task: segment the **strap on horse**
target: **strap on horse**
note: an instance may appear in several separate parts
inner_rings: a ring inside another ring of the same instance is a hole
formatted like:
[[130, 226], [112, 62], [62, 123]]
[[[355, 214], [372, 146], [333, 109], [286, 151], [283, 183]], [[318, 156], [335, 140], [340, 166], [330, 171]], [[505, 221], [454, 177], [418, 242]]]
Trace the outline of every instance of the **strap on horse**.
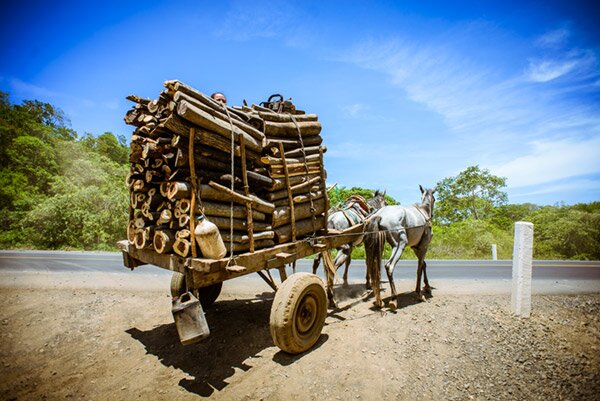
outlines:
[[431, 227], [432, 227], [432, 224], [431, 217], [427, 217], [426, 215], [420, 207], [415, 205], [414, 207], [418, 210], [421, 215], [425, 218], [426, 222], [426, 226]]

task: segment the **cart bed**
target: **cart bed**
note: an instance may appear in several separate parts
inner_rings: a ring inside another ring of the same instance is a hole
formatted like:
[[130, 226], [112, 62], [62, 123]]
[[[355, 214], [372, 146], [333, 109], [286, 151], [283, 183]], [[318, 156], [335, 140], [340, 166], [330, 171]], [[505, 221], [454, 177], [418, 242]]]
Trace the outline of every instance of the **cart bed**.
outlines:
[[159, 254], [152, 250], [146, 249], [138, 249], [126, 240], [118, 242], [118, 247], [122, 250], [125, 266], [132, 269], [140, 265], [149, 264], [185, 274], [193, 273], [194, 287], [203, 287], [248, 274], [258, 272], [265, 269], [280, 268], [299, 259], [315, 254], [327, 251], [353, 241], [363, 233], [364, 223], [360, 223], [342, 231], [330, 229], [325, 234], [275, 246], [255, 251], [236, 255], [231, 260], [227, 258], [217, 259], [187, 258], [171, 254]]

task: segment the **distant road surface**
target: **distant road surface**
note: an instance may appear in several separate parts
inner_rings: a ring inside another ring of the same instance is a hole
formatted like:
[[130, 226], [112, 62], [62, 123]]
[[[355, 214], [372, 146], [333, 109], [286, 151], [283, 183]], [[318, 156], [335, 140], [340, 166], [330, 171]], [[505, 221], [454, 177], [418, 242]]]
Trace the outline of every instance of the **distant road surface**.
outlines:
[[[143, 274], [170, 274], [169, 271], [153, 266], [141, 266], [132, 273], [123, 266], [121, 253], [40, 251], [0, 251], [0, 273], [37, 272], [51, 273], [56, 272], [93, 272]], [[511, 280], [512, 261], [508, 260], [493, 261], [489, 260], [431, 260], [426, 263], [429, 278], [452, 280]], [[533, 280], [572, 280], [595, 281], [600, 292], [600, 261], [549, 261], [535, 260], [533, 266]], [[414, 276], [416, 269], [416, 260], [401, 260], [397, 265], [394, 276], [403, 279]], [[349, 271], [349, 279], [355, 281], [363, 279], [365, 272], [365, 265], [363, 260], [354, 260]], [[312, 260], [299, 260], [298, 265], [298, 271], [311, 271]], [[339, 275], [343, 275], [343, 268], [339, 268]]]

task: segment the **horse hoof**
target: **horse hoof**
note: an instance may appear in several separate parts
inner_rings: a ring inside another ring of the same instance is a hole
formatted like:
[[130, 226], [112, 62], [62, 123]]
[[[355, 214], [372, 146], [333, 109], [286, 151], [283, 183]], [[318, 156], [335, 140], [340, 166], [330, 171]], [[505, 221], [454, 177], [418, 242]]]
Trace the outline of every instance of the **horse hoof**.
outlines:
[[346, 280], [344, 283], [343, 281], [342, 288], [348, 288], [349, 286], [348, 282]]
[[426, 299], [424, 295], [420, 294], [416, 294], [416, 299], [421, 302], [426, 302]]
[[430, 294], [432, 293], [432, 291], [431, 287], [425, 287], [424, 290], [425, 293]]
[[393, 311], [397, 309], [397, 308], [396, 304], [392, 301], [390, 302], [389, 302], [388, 306], [391, 311]]
[[379, 309], [381, 309], [383, 306], [383, 302], [381, 301], [375, 301], [373, 302], [375, 307]]

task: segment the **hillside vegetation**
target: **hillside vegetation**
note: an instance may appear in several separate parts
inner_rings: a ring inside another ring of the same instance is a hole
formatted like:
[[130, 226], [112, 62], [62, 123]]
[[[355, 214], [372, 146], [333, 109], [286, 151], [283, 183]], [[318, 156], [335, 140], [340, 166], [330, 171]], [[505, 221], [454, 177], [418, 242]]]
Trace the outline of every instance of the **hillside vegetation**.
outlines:
[[[62, 111], [49, 104], [34, 100], [11, 104], [8, 94], [0, 92], [0, 239], [0, 248], [115, 250], [115, 241], [125, 238], [128, 207], [128, 193], [124, 182], [128, 171], [128, 146], [124, 137], [117, 137], [109, 132], [96, 136], [89, 134], [80, 135], [71, 129]], [[505, 179], [472, 165], [455, 177], [449, 177], [437, 183], [434, 237], [429, 253], [429, 258], [490, 258], [492, 244], [497, 244], [498, 258], [511, 258], [514, 221], [532, 221], [535, 225], [534, 257], [540, 259], [600, 259], [600, 201], [588, 204], [541, 206], [530, 204], [507, 204]], [[331, 205], [335, 205], [353, 194], [360, 194], [368, 198], [373, 189], [340, 186], [329, 192]], [[355, 257], [365, 256], [361, 247], [355, 250]], [[418, 201], [418, 183], [415, 183], [415, 201]], [[387, 196], [387, 204], [396, 204], [395, 200]], [[412, 251], [406, 251], [404, 257], [412, 257]]]

